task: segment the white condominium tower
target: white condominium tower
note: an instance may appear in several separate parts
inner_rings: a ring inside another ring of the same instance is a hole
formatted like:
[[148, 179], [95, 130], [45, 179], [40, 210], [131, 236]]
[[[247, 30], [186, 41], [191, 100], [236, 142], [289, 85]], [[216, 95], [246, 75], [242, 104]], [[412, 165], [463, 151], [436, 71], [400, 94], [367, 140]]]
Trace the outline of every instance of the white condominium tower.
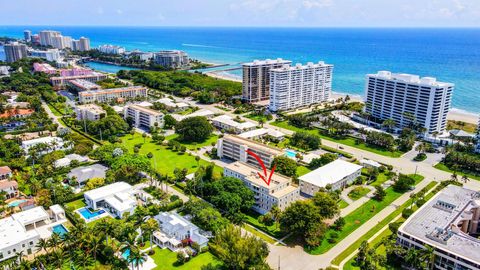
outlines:
[[476, 145], [475, 152], [480, 153], [480, 119], [479, 122], [477, 130], [476, 139], [477, 143]]
[[294, 66], [284, 65], [283, 67], [270, 70], [270, 102], [269, 109], [272, 111], [280, 111], [289, 110], [309, 105], [326, 101], [330, 98], [332, 85], [332, 80], [333, 66], [320, 61], [316, 64], [310, 62], [306, 65], [298, 64]]
[[410, 126], [413, 122], [426, 129], [426, 133], [431, 134], [435, 133], [442, 134], [446, 129], [447, 115], [451, 105], [452, 94], [455, 84], [435, 81], [437, 79], [430, 77], [425, 77], [421, 78], [417, 75], [405, 74], [397, 74], [386, 71], [380, 71], [376, 74], [370, 74], [366, 75], [365, 111], [374, 119], [381, 121], [388, 119], [393, 119], [398, 128]]
[[270, 85], [270, 81], [269, 70], [275, 68], [279, 68], [285, 65], [290, 65], [292, 61], [284, 60], [280, 58], [276, 60], [267, 59], [262, 61], [256, 60], [252, 62], [243, 64], [243, 73], [242, 96], [243, 100], [251, 103], [260, 101], [269, 100]]

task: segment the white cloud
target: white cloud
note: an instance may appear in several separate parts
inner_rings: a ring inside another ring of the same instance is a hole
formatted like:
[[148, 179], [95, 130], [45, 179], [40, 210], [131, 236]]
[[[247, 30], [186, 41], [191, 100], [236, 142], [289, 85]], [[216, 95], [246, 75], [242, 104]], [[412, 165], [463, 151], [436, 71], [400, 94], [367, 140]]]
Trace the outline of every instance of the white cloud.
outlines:
[[333, 5], [333, 1], [331, 0], [304, 0], [303, 3], [303, 7], [308, 8], [306, 9], [317, 8], [321, 8], [330, 7]]

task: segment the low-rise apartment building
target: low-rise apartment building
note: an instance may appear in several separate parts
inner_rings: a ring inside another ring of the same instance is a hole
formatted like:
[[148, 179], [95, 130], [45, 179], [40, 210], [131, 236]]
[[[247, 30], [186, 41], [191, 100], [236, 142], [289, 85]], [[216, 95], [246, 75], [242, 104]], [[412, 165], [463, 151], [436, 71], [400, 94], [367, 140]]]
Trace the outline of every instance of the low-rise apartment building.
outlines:
[[77, 79], [73, 80], [67, 81], [67, 86], [72, 89], [78, 92], [84, 91], [99, 90], [101, 89], [101, 87], [93, 82], [87, 80], [81, 79]]
[[256, 128], [256, 124], [252, 122], [246, 121], [240, 122], [227, 115], [221, 115], [211, 119], [213, 126], [221, 130], [224, 130], [231, 133], [238, 134], [245, 132], [250, 131]]
[[292, 203], [299, 199], [300, 193], [299, 188], [291, 183], [291, 179], [274, 173], [272, 176], [270, 184], [268, 185], [260, 178], [258, 174], [263, 175], [264, 171], [250, 165], [237, 161], [224, 167], [224, 176], [236, 178], [242, 180], [249, 189], [254, 193], [255, 203], [252, 208], [259, 213], [262, 214], [269, 212], [274, 205], [278, 206], [280, 210], [283, 210]]
[[257, 155], [262, 161], [267, 168], [270, 168], [272, 164], [275, 157], [284, 154], [281, 150], [261, 144], [252, 140], [251, 140], [234, 135], [226, 135], [217, 141], [217, 155], [221, 158], [226, 158], [232, 160], [239, 161], [255, 166], [259, 167], [260, 166], [257, 160], [251, 155], [247, 153], [248, 150]]
[[299, 180], [300, 188], [301, 192], [309, 196], [313, 196], [322, 188], [326, 188], [328, 184], [331, 186], [331, 190], [337, 190], [345, 188], [348, 185], [353, 183], [361, 174], [362, 166], [338, 159], [323, 166], [300, 177]]
[[449, 269], [476, 270], [480, 269], [480, 241], [477, 237], [480, 233], [480, 193], [475, 191], [452, 185], [437, 194], [406, 220], [399, 228], [397, 234], [397, 243], [409, 249], [414, 248], [419, 249], [423, 249], [430, 245], [434, 250], [435, 260], [432, 269], [451, 270]]
[[133, 121], [133, 125], [138, 128], [149, 129], [153, 127], [163, 127], [164, 123], [163, 119], [164, 115], [163, 113], [152, 109], [143, 107], [138, 105], [127, 105], [124, 109], [124, 119], [131, 117]]
[[79, 120], [85, 120], [94, 121], [98, 120], [102, 118], [106, 115], [106, 111], [101, 107], [99, 105], [93, 104], [86, 104], [82, 105], [78, 105], [75, 107], [76, 119]]
[[146, 98], [148, 93], [148, 88], [141, 86], [131, 86], [127, 87], [106, 89], [91, 91], [84, 91], [79, 93], [79, 103], [91, 103], [98, 102], [100, 103], [114, 101], [125, 99]]
[[68, 80], [69, 81], [80, 79], [85, 80], [93, 83], [102, 80], [106, 79], [108, 76], [105, 74], [96, 72], [92, 72], [91, 74], [82, 75], [70, 76], [64, 76], [52, 77], [51, 76], [50, 81], [52, 85], [55, 89], [64, 89], [67, 84]]

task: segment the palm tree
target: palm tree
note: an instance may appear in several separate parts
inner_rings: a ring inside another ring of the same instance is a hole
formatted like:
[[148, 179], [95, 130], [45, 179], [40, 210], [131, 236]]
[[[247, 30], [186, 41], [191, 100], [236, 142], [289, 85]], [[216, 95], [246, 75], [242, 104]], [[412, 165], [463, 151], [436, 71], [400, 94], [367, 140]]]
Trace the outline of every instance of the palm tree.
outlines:
[[426, 245], [425, 249], [422, 250], [422, 255], [423, 259], [427, 262], [427, 267], [430, 269], [434, 269], [436, 256], [434, 248], [428, 245]]
[[387, 129], [387, 131], [389, 131], [390, 132], [396, 124], [395, 120], [389, 118], [389, 119], [384, 120], [382, 124], [383, 127]]
[[89, 244], [91, 252], [93, 253], [94, 261], [96, 261], [98, 251], [99, 251], [102, 245], [101, 246], [101, 241], [99, 237], [95, 236], [94, 236], [89, 240]]
[[465, 183], [467, 183], [469, 180], [470, 182], [470, 180], [467, 175], [463, 175], [462, 177], [462, 181]]
[[261, 127], [263, 128], [264, 122], [265, 124], [265, 119], [264, 118], [260, 118], [258, 121]]
[[270, 211], [271, 214], [273, 219], [275, 220], [275, 224], [277, 229], [278, 229], [278, 223], [281, 215], [281, 211], [277, 204], [273, 205]]
[[150, 251], [152, 250], [153, 234], [154, 231], [158, 229], [159, 225], [157, 221], [155, 219], [151, 218], [150, 218], [143, 224], [142, 229], [142, 233], [144, 232], [148, 234], [150, 239], [149, 238], [150, 244]]
[[42, 250], [46, 253], [49, 246], [49, 244], [47, 240], [42, 238], [40, 238], [35, 247], [38, 249], [36, 250], [42, 251]]
[[145, 253], [141, 252], [138, 248], [135, 248], [130, 250], [130, 253], [128, 257], [129, 262], [132, 264], [132, 269], [139, 269], [140, 265], [144, 265], [143, 264], [147, 257]]

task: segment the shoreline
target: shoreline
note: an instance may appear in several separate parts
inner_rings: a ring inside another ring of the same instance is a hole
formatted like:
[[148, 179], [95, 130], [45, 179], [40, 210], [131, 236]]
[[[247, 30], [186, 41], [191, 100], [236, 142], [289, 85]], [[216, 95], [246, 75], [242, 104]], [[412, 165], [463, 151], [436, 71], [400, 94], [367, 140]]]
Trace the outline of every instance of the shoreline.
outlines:
[[[480, 113], [476, 113], [470, 112], [460, 109], [455, 108], [451, 108], [447, 116], [447, 120], [460, 121], [468, 123], [477, 124], [479, 123], [479, 119]], [[205, 75], [220, 79], [228, 80], [237, 82], [241, 82], [243, 80], [238, 79], [222, 74], [211, 72], [204, 72]], [[337, 99], [349, 95], [352, 101], [356, 101], [363, 102], [363, 98], [361, 96], [357, 95], [348, 94], [344, 93], [332, 92], [332, 98]]]

